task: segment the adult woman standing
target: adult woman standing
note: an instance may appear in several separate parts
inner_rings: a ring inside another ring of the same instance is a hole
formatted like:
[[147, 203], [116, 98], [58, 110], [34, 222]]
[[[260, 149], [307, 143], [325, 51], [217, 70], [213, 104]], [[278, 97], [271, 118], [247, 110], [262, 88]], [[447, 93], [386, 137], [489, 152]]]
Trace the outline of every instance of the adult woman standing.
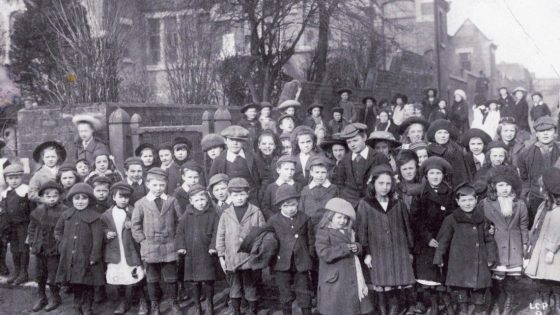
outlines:
[[74, 158], [77, 160], [83, 159], [87, 160], [88, 164], [92, 165], [94, 161], [94, 152], [103, 151], [109, 152], [109, 147], [98, 138], [94, 136], [95, 132], [101, 130], [102, 124], [100, 120], [90, 115], [85, 114], [81, 114], [73, 117], [72, 121], [77, 128], [79, 138], [75, 141], [74, 146], [76, 152]]
[[466, 93], [462, 90], [459, 89], [454, 92], [454, 101], [450, 109], [449, 113], [449, 117], [453, 124], [458, 128], [460, 133], [462, 133], [469, 129], [469, 106], [467, 103], [467, 98]]
[[38, 194], [41, 186], [49, 181], [55, 181], [58, 171], [58, 167], [66, 160], [66, 151], [63, 145], [55, 141], [47, 141], [36, 147], [33, 153], [33, 158], [35, 162], [41, 164], [40, 168], [32, 175], [29, 184], [29, 191], [28, 196], [31, 201], [40, 202], [41, 200]]

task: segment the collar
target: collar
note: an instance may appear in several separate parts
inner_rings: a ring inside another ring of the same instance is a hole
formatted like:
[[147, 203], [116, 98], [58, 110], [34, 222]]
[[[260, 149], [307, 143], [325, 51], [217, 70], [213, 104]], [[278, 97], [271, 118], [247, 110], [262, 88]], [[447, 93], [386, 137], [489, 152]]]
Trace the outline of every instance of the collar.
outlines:
[[[149, 201], [154, 201], [156, 199], [155, 195], [152, 194], [154, 193], [148, 192], [147, 196], [146, 194], [146, 199]], [[168, 198], [167, 194], [163, 193], [160, 197], [162, 200], [167, 200]]]
[[[132, 186], [134, 183], [135, 182], [131, 181], [128, 177], [127, 179], [127, 183]], [[143, 181], [141, 178], [137, 183], [138, 185], [142, 185]]]
[[[23, 198], [24, 197], [28, 194], [29, 190], [29, 186], [25, 184], [22, 184], [16, 188], [15, 189], [15, 191], [18, 196]], [[8, 192], [14, 189], [8, 186], [1, 194], [2, 199], [5, 198], [6, 198]]]
[[173, 166], [173, 162], [172, 162], [167, 165], [163, 165], [163, 163], [160, 167], [161, 169], [166, 170], [170, 168], [171, 166], [172, 164]]
[[[367, 145], [363, 150], [359, 153], [362, 158], [367, 159], [368, 157], [369, 149]], [[354, 159], [358, 156], [357, 155], [354, 151], [352, 154], [352, 160], [356, 160]]]
[[290, 217], [285, 215], [285, 214], [280, 211], [280, 213], [283, 217], [293, 221], [295, 218], [295, 214], [294, 217]]
[[229, 150], [227, 150], [226, 156], [226, 160], [232, 163], [234, 162], [236, 157], [239, 156], [245, 159], [246, 157], [243, 149], [241, 149], [241, 151], [237, 154], [234, 153]]
[[309, 185], [309, 189], [312, 189], [316, 187], [321, 186], [325, 188], [329, 188], [331, 185], [331, 181], [330, 183], [329, 179], [326, 179], [321, 185], [317, 184], [316, 183], [312, 181]]
[[125, 213], [128, 212], [127, 208], [120, 208], [115, 205], [110, 209], [115, 210], [123, 210]]
[[274, 182], [279, 186], [281, 186], [283, 184], [287, 184], [291, 186], [293, 186], [295, 183], [296, 182], [292, 179], [291, 179], [287, 181], [281, 180], [283, 179], [279, 178]]

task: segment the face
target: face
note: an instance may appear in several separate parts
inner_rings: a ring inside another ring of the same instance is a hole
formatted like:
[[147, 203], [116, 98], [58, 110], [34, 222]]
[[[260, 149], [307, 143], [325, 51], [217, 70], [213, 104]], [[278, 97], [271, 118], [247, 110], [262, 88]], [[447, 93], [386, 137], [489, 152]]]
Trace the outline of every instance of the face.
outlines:
[[245, 111], [245, 115], [248, 120], [254, 120], [256, 118], [257, 114], [257, 110], [254, 108], [250, 108]]
[[213, 160], [219, 156], [223, 150], [223, 148], [221, 147], [216, 147], [209, 149], [207, 152], [208, 157], [212, 160]]
[[396, 104], [399, 105], [403, 105], [404, 103], [402, 99], [403, 98], [397, 98], [396, 100]]
[[120, 208], [124, 208], [128, 206], [130, 198], [121, 194], [118, 190], [113, 197], [113, 201], [114, 201], [116, 206]]
[[245, 205], [249, 195], [247, 191], [243, 191], [237, 192], [232, 191], [231, 193], [230, 191], [230, 198], [234, 206], [238, 206], [237, 207]]
[[372, 107], [374, 104], [372, 100], [371, 99], [367, 99], [366, 102], [366, 107]]
[[539, 103], [541, 101], [541, 97], [538, 95], [534, 95], [533, 94], [532, 99], [534, 103]]
[[344, 100], [348, 100], [349, 96], [349, 93], [348, 92], [345, 92], [341, 93], [341, 99]]
[[125, 173], [125, 174], [130, 181], [134, 182], [138, 182], [142, 179], [143, 175], [143, 167], [140, 165], [134, 164], [129, 166]]
[[331, 221], [332, 223], [332, 227], [336, 229], [341, 229], [347, 226], [349, 221], [347, 216], [344, 215], [339, 213], [335, 213]]
[[482, 139], [478, 138], [474, 137], [476, 138], [471, 138], [469, 141], [469, 148], [471, 152], [475, 155], [478, 155], [482, 153], [484, 148], [484, 141], [483, 143]]
[[313, 147], [313, 139], [311, 135], [307, 134], [303, 135], [301, 135], [297, 137], [298, 142], [298, 146], [300, 150], [301, 153], [308, 154], [312, 151]]
[[285, 118], [281, 121], [280, 128], [280, 129], [286, 132], [292, 132], [295, 126], [293, 119], [289, 118]]
[[471, 212], [475, 209], [477, 202], [476, 196], [468, 195], [466, 196], [461, 196], [457, 199], [456, 200], [458, 205], [463, 211], [467, 212]]
[[212, 193], [215, 198], [220, 201], [224, 201], [226, 200], [228, 196], [227, 183], [225, 182], [221, 182], [216, 184], [212, 187]]
[[436, 187], [440, 185], [443, 180], [443, 178], [444, 176], [442, 171], [437, 169], [429, 169], [426, 175], [428, 181], [430, 185]]
[[389, 155], [389, 148], [390, 148], [388, 143], [384, 141], [380, 141], [375, 144], [374, 148], [377, 152], [382, 153], [385, 155]]
[[46, 189], [43, 193], [42, 199], [48, 207], [52, 207], [53, 206], [58, 202], [60, 195], [59, 191], [56, 189]]
[[512, 186], [509, 184], [505, 182], [499, 182], [495, 184], [496, 192], [496, 193], [498, 197], [509, 197], [511, 194], [512, 190]]
[[71, 187], [76, 183], [77, 179], [73, 172], [71, 171], [65, 171], [60, 174], [60, 184], [66, 189]]
[[288, 107], [287, 109], [286, 107], [285, 114], [293, 116], [295, 115], [295, 107]]
[[226, 139], [226, 145], [229, 151], [230, 151], [235, 154], [239, 153], [242, 150], [243, 144], [241, 141], [235, 139], [227, 138]]
[[100, 201], [103, 201], [107, 199], [109, 194], [109, 186], [106, 184], [94, 184], [94, 188], [93, 189], [95, 198]]
[[292, 179], [295, 172], [295, 167], [294, 163], [281, 163], [281, 164], [277, 169], [277, 174], [278, 172], [280, 178], [285, 181], [287, 180], [291, 180]]
[[321, 109], [316, 107], [311, 110], [311, 115], [314, 117], [319, 117], [321, 114]]
[[104, 172], [108, 170], [109, 164], [109, 160], [107, 156], [105, 155], [100, 155], [102, 156], [98, 156], [95, 160], [95, 168], [97, 171]]
[[520, 91], [516, 91], [518, 92], [515, 92], [515, 96], [517, 100], [522, 100], [524, 97], [524, 93]]
[[352, 152], [357, 153], [361, 152], [366, 146], [366, 136], [362, 134], [358, 134], [352, 138], [346, 140], [347, 144], [349, 148]]
[[454, 97], [454, 98], [456, 102], [460, 102], [462, 101], [462, 97], [461, 96], [456, 94]]
[[430, 90], [428, 90], [428, 97], [432, 98], [433, 96], [434, 98], [434, 91]]
[[310, 170], [310, 175], [312, 179], [313, 182], [320, 185], [324, 183], [326, 180], [328, 176], [328, 171], [326, 167], [319, 165], [315, 165], [317, 166], [312, 166]]
[[83, 141], [88, 141], [93, 137], [93, 133], [94, 131], [91, 125], [87, 123], [79, 123], [77, 126], [79, 138]]
[[208, 203], [208, 199], [207, 195], [205, 191], [202, 191], [191, 197], [189, 197], [190, 204], [196, 209], [200, 211], [201, 211], [205, 210]]
[[439, 100], [438, 107], [441, 109], [445, 109], [447, 104], [446, 105], [446, 101], [442, 100], [440, 102]]
[[76, 194], [72, 197], [72, 201], [73, 207], [77, 210], [83, 210], [88, 207], [89, 203], [89, 197], [85, 194]]
[[417, 170], [417, 166], [415, 160], [411, 160], [406, 163], [400, 166], [400, 171], [402, 176], [405, 181], [413, 181], [415, 178]]
[[424, 129], [423, 125], [419, 124], [416, 123], [409, 126], [407, 135], [411, 143], [422, 141], [422, 139], [424, 135]]
[[199, 183], [199, 177], [200, 177], [198, 172], [191, 170], [186, 169], [183, 171], [182, 178], [185, 185], [191, 186]]
[[497, 104], [495, 103], [490, 103], [489, 106], [489, 110], [494, 111], [498, 110], [497, 109]]
[[437, 144], [444, 144], [448, 143], [450, 136], [448, 131], [446, 130], [441, 129], [435, 132], [434, 138]]
[[276, 147], [273, 137], [269, 135], [265, 135], [267, 136], [261, 136], [258, 145], [258, 147], [262, 154], [266, 156], [272, 155]]
[[58, 155], [55, 149], [45, 149], [43, 153], [43, 161], [44, 165], [51, 168], [55, 166], [57, 166], [56, 165], [58, 161]]
[[321, 128], [315, 130], [315, 134], [318, 139], [324, 139], [326, 137], [326, 133], [325, 129]]
[[502, 148], [494, 148], [490, 150], [490, 154], [489, 155], [492, 166], [498, 166], [503, 164], [506, 158], [506, 153], [504, 149]]
[[289, 139], [285, 139], [283, 140], [282, 141], [282, 154], [285, 155], [291, 155], [292, 151], [292, 147], [291, 142]]
[[342, 114], [338, 112], [334, 112], [333, 115], [334, 120], [337, 121], [341, 121], [342, 117]]
[[502, 97], [508, 96], [507, 95], [507, 89], [500, 89], [499, 92]]
[[186, 160], [188, 155], [188, 151], [186, 147], [180, 147], [174, 149], [174, 156], [176, 160], [180, 161], [184, 161]]
[[392, 177], [387, 174], [382, 174], [375, 180], [374, 185], [375, 191], [377, 195], [382, 196], [387, 196], [391, 190], [392, 182]]
[[81, 161], [76, 164], [77, 174], [83, 177], [86, 176], [90, 173], [90, 171], [89, 167], [85, 161]]
[[388, 114], [385, 112], [381, 112], [379, 115], [379, 119], [381, 123], [387, 123], [389, 118]]
[[159, 150], [158, 154], [159, 156], [160, 162], [161, 160], [162, 165], [168, 165], [172, 163], [172, 154], [170, 150]]
[[158, 179], [154, 178], [151, 178], [147, 183], [147, 187], [151, 194], [152, 193], [155, 197], [159, 197], [165, 192], [166, 186], [167, 184], [165, 180]]
[[516, 126], [513, 124], [503, 124], [501, 130], [501, 137], [503, 140], [508, 142], [513, 141], [516, 135]]
[[284, 201], [281, 206], [281, 211], [285, 216], [292, 217], [296, 215], [297, 214], [298, 200], [296, 199], [289, 199], [291, 200]]
[[141, 151], [140, 158], [142, 161], [144, 166], [149, 167], [153, 164], [154, 160], [154, 155], [152, 150], [150, 149], [145, 149]]
[[556, 129], [555, 128], [551, 128], [546, 130], [541, 131], [537, 131], [536, 134], [537, 139], [539, 142], [544, 144], [548, 144], [554, 141]]
[[260, 114], [261, 117], [265, 117], [266, 118], [270, 117], [271, 112], [271, 108], [269, 107], [265, 107], [261, 109]]
[[419, 165], [423, 165], [421, 164], [429, 157], [428, 154], [427, 149], [420, 149], [415, 151], [419, 160]]
[[22, 175], [9, 175], [5, 177], [6, 182], [10, 188], [14, 189], [18, 187], [22, 184]]
[[346, 148], [343, 146], [339, 144], [336, 144], [332, 146], [332, 154], [336, 161], [341, 161], [346, 153]]

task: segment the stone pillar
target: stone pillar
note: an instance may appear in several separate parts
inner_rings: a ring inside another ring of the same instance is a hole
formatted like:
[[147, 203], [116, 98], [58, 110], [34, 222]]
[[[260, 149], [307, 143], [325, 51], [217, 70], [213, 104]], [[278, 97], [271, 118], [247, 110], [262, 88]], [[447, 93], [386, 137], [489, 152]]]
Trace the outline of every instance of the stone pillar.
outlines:
[[226, 107], [219, 107], [214, 114], [214, 133], [218, 133], [219, 134], [222, 130], [231, 125], [231, 115], [229, 111]]
[[133, 152], [140, 144], [140, 125], [142, 121], [141, 117], [138, 113], [134, 113], [131, 118], [130, 120], [131, 138], [132, 148]]
[[117, 168], [122, 170], [124, 165], [124, 160], [129, 156], [130, 148], [130, 144], [127, 137], [130, 135], [130, 124], [131, 120], [129, 114], [120, 107], [113, 111], [109, 117], [109, 143], [111, 152], [114, 157]]
[[203, 111], [202, 120], [201, 126], [202, 136], [204, 136], [212, 132], [210, 126], [211, 128], [211, 116], [209, 111], [207, 110]]

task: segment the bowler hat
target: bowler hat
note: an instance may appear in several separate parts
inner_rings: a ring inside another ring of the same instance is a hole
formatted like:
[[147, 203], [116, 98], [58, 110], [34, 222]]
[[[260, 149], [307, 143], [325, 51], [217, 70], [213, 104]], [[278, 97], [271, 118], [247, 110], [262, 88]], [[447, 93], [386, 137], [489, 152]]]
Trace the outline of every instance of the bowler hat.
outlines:
[[469, 143], [472, 138], [480, 138], [483, 142], [485, 147], [492, 141], [491, 137], [484, 131], [480, 129], [476, 128], [472, 128], [468, 130], [462, 135], [460, 143], [468, 150], [469, 148]]
[[248, 139], [249, 137], [249, 131], [246, 129], [240, 126], [236, 125], [232, 125], [225, 128], [221, 133], [222, 136], [227, 139], [227, 138], [235, 140], [244, 141]]
[[79, 115], [75, 115], [72, 119], [73, 125], [77, 125], [81, 123], [87, 123], [96, 131], [100, 130], [102, 126], [102, 122], [97, 118], [90, 114], [77, 114]]
[[54, 181], [50, 180], [42, 184], [39, 189], [38, 194], [40, 197], [46, 189], [55, 189], [60, 193], [64, 192], [63, 191], [63, 189], [61, 185]]
[[256, 103], [249, 103], [242, 106], [240, 111], [242, 112], [240, 113], [245, 113], [248, 109], [253, 108], [257, 110], [258, 112], [261, 108], [261, 105]]
[[135, 156], [141, 156], [142, 151], [146, 149], [151, 149], [154, 154], [157, 154], [157, 151], [155, 147], [150, 143], [141, 143], [135, 150]]
[[537, 131], [542, 131], [552, 129], [552, 128], [556, 128], [556, 124], [554, 122], [553, 118], [549, 116], [541, 116], [534, 122], [533, 126], [536, 132]]
[[325, 205], [325, 209], [338, 213], [342, 214], [348, 217], [354, 222], [356, 218], [356, 214], [354, 208], [353, 208], [351, 203], [344, 199], [340, 198], [331, 198]]
[[542, 177], [543, 182], [545, 190], [555, 195], [560, 195], [560, 169], [553, 167], [549, 169], [544, 171]]
[[456, 128], [451, 121], [444, 119], [437, 119], [431, 123], [429, 129], [428, 127], [427, 136], [428, 141], [432, 142], [436, 142], [434, 138], [435, 134], [438, 130], [445, 130], [449, 132], [450, 138], [454, 140], [458, 138], [457, 137], [458, 132]]
[[191, 197], [192, 197], [201, 192], [206, 192], [206, 191], [205, 187], [199, 184], [194, 184], [196, 185], [191, 186], [188, 192], [188, 196]]
[[277, 190], [275, 196], [275, 203], [274, 201], [275, 206], [281, 206], [283, 202], [293, 199], [299, 198], [300, 194], [293, 185], [283, 184]]
[[436, 156], [432, 156], [430, 157], [429, 157], [423, 162], [421, 166], [420, 173], [425, 175], [429, 170], [433, 169], [437, 169], [441, 171], [445, 174], [449, 174], [452, 173], [452, 167], [448, 161], [440, 157]]
[[247, 180], [243, 178], [239, 177], [235, 177], [237, 178], [232, 178], [228, 183], [228, 189], [234, 191], [242, 191], [247, 190], [251, 187], [250, 186]]
[[301, 107], [301, 103], [295, 100], [287, 100], [278, 105], [278, 109], [280, 110], [284, 110], [290, 107]]
[[226, 185], [229, 181], [229, 176], [223, 173], [218, 173], [209, 178], [208, 189], [211, 190], [213, 186], [221, 182], [226, 182]]
[[63, 145], [56, 141], [46, 141], [37, 146], [33, 152], [32, 156], [35, 162], [40, 163], [41, 161], [41, 155], [44, 149], [48, 148], [49, 147], [54, 147], [58, 157], [58, 162], [61, 163], [65, 161], [67, 153]]
[[12, 175], [21, 175], [24, 173], [24, 169], [22, 165], [18, 163], [14, 163], [9, 165], [5, 168], [3, 173], [4, 177]]
[[384, 131], [373, 131], [370, 135], [366, 142], [369, 146], [374, 147], [379, 142], [387, 142], [391, 148], [395, 148], [400, 146], [402, 144], [398, 141], [397, 141], [392, 133]]
[[409, 118], [402, 122], [400, 126], [399, 127], [399, 134], [404, 134], [407, 129], [413, 124], [419, 124], [423, 126], [424, 132], [428, 129], [430, 124], [427, 120], [422, 117], [419, 117], [415, 116]]
[[340, 138], [343, 139], [350, 139], [363, 132], [365, 133], [368, 129], [367, 125], [360, 123], [351, 123], [347, 125], [346, 125], [340, 133]]
[[90, 200], [94, 200], [95, 198], [93, 191], [93, 188], [89, 185], [85, 183], [77, 183], [70, 189], [66, 197], [67, 200], [71, 201], [74, 195], [79, 194], [84, 194], [88, 196]]
[[110, 188], [110, 191], [113, 192], [117, 190], [123, 191], [127, 193], [128, 194], [132, 194], [134, 190], [132, 186], [125, 182], [121, 181], [121, 182], [114, 183]]
[[217, 134], [213, 133], [204, 136], [201, 141], [201, 147], [203, 152], [205, 152], [211, 149], [218, 147], [225, 147], [225, 141], [223, 137]]

